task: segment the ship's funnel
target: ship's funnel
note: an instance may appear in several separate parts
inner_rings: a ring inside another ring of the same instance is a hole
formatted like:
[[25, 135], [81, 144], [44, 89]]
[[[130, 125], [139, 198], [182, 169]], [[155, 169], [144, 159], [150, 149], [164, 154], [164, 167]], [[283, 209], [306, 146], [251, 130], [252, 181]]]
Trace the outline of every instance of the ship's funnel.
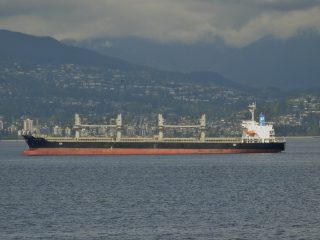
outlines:
[[260, 113], [259, 118], [259, 125], [261, 126], [265, 126], [266, 125], [266, 121], [265, 116], [264, 114]]

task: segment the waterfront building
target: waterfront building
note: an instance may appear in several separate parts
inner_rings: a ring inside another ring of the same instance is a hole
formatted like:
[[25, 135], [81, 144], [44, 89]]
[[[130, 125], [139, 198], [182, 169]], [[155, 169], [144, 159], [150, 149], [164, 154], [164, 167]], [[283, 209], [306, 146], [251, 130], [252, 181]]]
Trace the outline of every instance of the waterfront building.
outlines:
[[34, 129], [33, 128], [33, 120], [32, 120], [28, 118], [24, 120], [23, 123], [23, 131], [28, 134], [28, 133], [32, 133]]
[[56, 125], [53, 129], [53, 135], [57, 136], [61, 136], [62, 134], [62, 128]]

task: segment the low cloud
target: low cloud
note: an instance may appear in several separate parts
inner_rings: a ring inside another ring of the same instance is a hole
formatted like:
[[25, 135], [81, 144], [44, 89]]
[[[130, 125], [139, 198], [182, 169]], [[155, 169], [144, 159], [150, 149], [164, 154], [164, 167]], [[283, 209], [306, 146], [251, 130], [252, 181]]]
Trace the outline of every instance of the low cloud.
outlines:
[[235, 46], [243, 46], [260, 38], [267, 35], [272, 35], [279, 38], [285, 38], [293, 36], [299, 31], [305, 29], [320, 29], [320, 4], [318, 0], [194, 0], [95, 0], [88, 1], [84, 0], [1, 0], [0, 5], [0, 28], [24, 32], [32, 34], [53, 36], [59, 39], [82, 39], [94, 37], [119, 37], [134, 36], [151, 39], [162, 42], [169, 42], [174, 41], [188, 43], [203, 41], [213, 41], [217, 38], [223, 38], [228, 43]]

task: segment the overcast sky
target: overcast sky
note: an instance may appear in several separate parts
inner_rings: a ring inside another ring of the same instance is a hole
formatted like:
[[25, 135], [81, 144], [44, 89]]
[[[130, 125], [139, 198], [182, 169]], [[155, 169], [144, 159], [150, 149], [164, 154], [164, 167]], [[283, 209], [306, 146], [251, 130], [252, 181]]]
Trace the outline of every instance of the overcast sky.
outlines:
[[222, 38], [229, 44], [236, 46], [243, 46], [269, 34], [279, 38], [287, 38], [304, 29], [313, 29], [320, 30], [320, 0], [0, 0], [0, 28], [39, 35], [48, 35], [60, 39], [84, 39], [94, 37], [115, 37], [136, 36], [163, 42], [178, 41], [189, 43], [200, 41], [211, 41], [218, 37]]

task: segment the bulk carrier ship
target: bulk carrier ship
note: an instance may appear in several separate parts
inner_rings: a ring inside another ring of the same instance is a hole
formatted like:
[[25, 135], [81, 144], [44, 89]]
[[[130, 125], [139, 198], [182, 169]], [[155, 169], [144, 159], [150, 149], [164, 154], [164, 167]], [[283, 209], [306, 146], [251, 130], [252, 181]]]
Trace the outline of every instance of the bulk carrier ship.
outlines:
[[[236, 138], [214, 138], [206, 137], [206, 118], [203, 113], [199, 125], [166, 125], [162, 115], [158, 114], [158, 135], [150, 138], [140, 137], [122, 137], [122, 118], [120, 113], [117, 117], [115, 125], [91, 125], [81, 124], [81, 120], [79, 114], [75, 114], [75, 120], [74, 129], [75, 133], [74, 137], [52, 137], [32, 135], [23, 135], [24, 138], [30, 149], [23, 151], [27, 155], [153, 155], [176, 154], [209, 154], [242, 153], [277, 153], [285, 150], [285, 140], [276, 138], [272, 123], [265, 122], [265, 116], [260, 113], [259, 122], [255, 122], [255, 112], [256, 106], [255, 103], [248, 105], [251, 113], [251, 120], [243, 121], [242, 126], [243, 130], [242, 137]], [[168, 138], [164, 137], [164, 130], [169, 128], [195, 128], [200, 130], [200, 136], [192, 138]], [[80, 134], [81, 130], [89, 128], [114, 128], [116, 131], [116, 137], [85, 137]]]

